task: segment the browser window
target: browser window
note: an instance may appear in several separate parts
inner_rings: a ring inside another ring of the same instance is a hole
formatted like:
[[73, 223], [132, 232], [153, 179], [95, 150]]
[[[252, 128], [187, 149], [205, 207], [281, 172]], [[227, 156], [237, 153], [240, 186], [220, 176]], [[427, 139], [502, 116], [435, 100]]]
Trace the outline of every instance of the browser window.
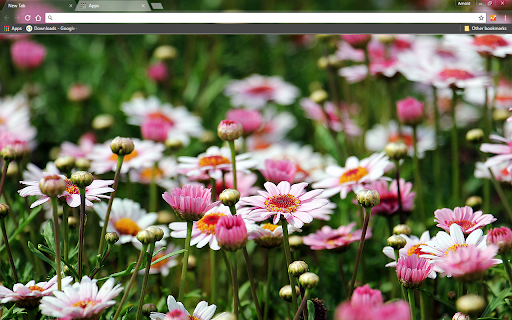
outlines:
[[512, 247], [511, 173], [512, 43], [512, 0], [377, 0], [365, 1], [199, 0], [0, 0], [0, 244], [0, 319], [58, 320], [300, 320], [426, 320], [511, 319], [509, 251]]

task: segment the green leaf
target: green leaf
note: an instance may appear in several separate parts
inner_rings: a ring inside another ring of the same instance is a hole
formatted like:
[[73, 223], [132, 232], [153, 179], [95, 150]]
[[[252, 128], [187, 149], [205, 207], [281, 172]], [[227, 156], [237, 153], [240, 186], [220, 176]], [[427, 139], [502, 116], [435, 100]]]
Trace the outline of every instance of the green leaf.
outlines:
[[26, 314], [26, 313], [23, 308], [19, 308], [14, 305], [14, 306], [9, 309], [8, 313], [2, 316], [1, 320], [14, 319], [18, 319], [20, 314]]
[[47, 257], [41, 252], [36, 248], [34, 246], [29, 240], [28, 242], [28, 246], [31, 251], [35, 254], [42, 260], [46, 262], [51, 265], [53, 269], [56, 269], [55, 262], [51, 260]]
[[315, 320], [315, 312], [314, 303], [310, 300], [308, 300], [307, 303], [308, 316], [308, 320]]
[[51, 254], [49, 255], [55, 256], [55, 252], [49, 248], [41, 244], [38, 245], [38, 250], [39, 250], [46, 253]]
[[430, 292], [424, 289], [419, 288], [421, 289], [418, 290], [424, 293], [428, 296], [436, 300], [441, 303], [447, 307], [451, 309], [455, 312], [456, 312], [456, 308], [451, 304], [443, 300], [436, 296], [435, 296]]
[[[22, 222], [20, 220], [20, 224], [17, 230], [13, 233], [9, 239], [10, 244], [18, 235], [18, 234], [22, 232], [37, 215], [41, 209], [41, 206], [39, 206], [33, 210], [32, 211], [28, 218]], [[0, 253], [5, 249], [5, 245], [0, 246]]]
[[46, 224], [44, 230], [43, 235], [48, 246], [54, 253], [55, 251], [55, 246], [53, 230], [53, 221], [49, 220]]
[[484, 311], [482, 315], [482, 317], [489, 317], [492, 312], [499, 306], [505, 303], [504, 298], [511, 294], [511, 290], [512, 289], [508, 288], [504, 290], [500, 292], [500, 294], [494, 297], [493, 298], [489, 303]]
[[166, 259], [175, 255], [183, 253], [185, 250], [183, 249], [181, 250], [179, 250], [166, 255], [154, 261], [152, 261], [151, 265], [153, 265]]
[[137, 262], [132, 262], [127, 268], [126, 270], [112, 274], [106, 277], [100, 279], [97, 281], [105, 281], [112, 277], [114, 278], [119, 277], [133, 273], [134, 270], [133, 269], [136, 263]]

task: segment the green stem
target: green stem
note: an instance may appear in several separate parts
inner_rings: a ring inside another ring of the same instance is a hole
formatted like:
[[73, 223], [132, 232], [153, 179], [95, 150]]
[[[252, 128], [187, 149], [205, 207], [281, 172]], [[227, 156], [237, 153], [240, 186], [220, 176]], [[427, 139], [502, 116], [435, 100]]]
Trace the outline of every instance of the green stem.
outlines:
[[61, 263], [60, 240], [59, 229], [58, 212], [58, 208], [57, 197], [51, 197], [51, 202], [53, 210], [54, 230], [55, 253], [55, 259], [57, 278], [58, 290], [60, 291], [62, 290], [61, 277], [62, 279], [61, 268]]
[[[397, 280], [401, 288], [402, 294], [402, 299], [406, 300], [407, 298], [407, 292], [406, 290], [401, 284], [398, 280], [398, 276], [397, 279]], [[399, 256], [399, 251], [398, 249], [394, 249], [395, 259], [395, 260], [398, 264]], [[396, 266], [395, 268], [395, 276], [396, 274]]]
[[107, 211], [105, 217], [104, 224], [100, 238], [100, 243], [98, 251], [98, 254], [102, 255], [104, 250], [105, 244], [105, 236], [110, 216], [110, 214], [112, 206], [117, 190], [118, 182], [119, 184], [120, 173], [124, 158], [124, 155], [119, 155], [118, 158], [116, 172], [115, 174], [113, 187], [114, 191], [110, 194], [110, 198], [108, 204]]
[[212, 190], [211, 201], [214, 202], [216, 201], [217, 197], [217, 191], [216, 180], [212, 178], [210, 180], [211, 187], [212, 185]]
[[[85, 221], [85, 199], [86, 189], [85, 187], [83, 188], [79, 188], [81, 200], [80, 207], [80, 220], [79, 231], [78, 254], [78, 274], [80, 280], [82, 277], [83, 262], [84, 248], [84, 243]], [[104, 224], [108, 224], [107, 220]]]
[[210, 265], [211, 289], [210, 291], [211, 303], [216, 305], [217, 295], [218, 279], [218, 275], [216, 271], [218, 270], [217, 261], [217, 257], [216, 253], [218, 253], [214, 250], [210, 250]]
[[232, 167], [233, 177], [233, 189], [237, 190], [237, 180], [236, 161], [236, 153], [234, 141], [229, 141], [229, 145], [231, 152]]
[[508, 257], [508, 254], [506, 253], [502, 253], [501, 255], [503, 259], [503, 264], [504, 264], [508, 279], [509, 285], [511, 288], [512, 286], [512, 271]]
[[459, 281], [458, 284], [457, 298], [459, 298], [463, 296], [464, 294], [463, 286], [463, 282], [461, 281]]
[[[4, 164], [2, 172], [2, 175], [0, 179], [0, 198], [3, 193], [3, 189], [5, 181], [6, 176], [7, 174], [7, 170], [10, 163], [10, 161], [4, 160]], [[6, 196], [5, 198], [7, 198]]]
[[[397, 188], [398, 204], [399, 206], [398, 211], [400, 224], [405, 224], [406, 220], [405, 214], [404, 214], [402, 206], [401, 192], [400, 187], [400, 161], [396, 159], [395, 164], [395, 178], [397, 182]], [[393, 228], [390, 229], [390, 234], [392, 234], [393, 230]]]
[[251, 262], [250, 257], [245, 246], [244, 245], [243, 252], [246, 264], [247, 271], [251, 286], [251, 290], [257, 314], [258, 320], [262, 320], [262, 316], [260, 306], [258, 300], [256, 286], [254, 280], [253, 272], [251, 266], [252, 266]]
[[414, 289], [408, 289], [408, 297], [411, 310], [411, 320], [416, 320], [415, 300], [414, 293]]
[[150, 195], [149, 212], [156, 212], [157, 208], [157, 193], [158, 191], [156, 181], [156, 176], [158, 168], [158, 164], [159, 163], [155, 162], [152, 169], [151, 179], [150, 186]]
[[130, 290], [134, 283], [139, 271], [142, 261], [147, 250], [148, 245], [143, 243], [141, 252], [140, 252], [138, 260], [129, 282], [127, 286], [124, 291], [124, 294], [117, 310], [112, 320], [116, 320], [119, 316], [124, 305], [128, 297]]
[[179, 293], [179, 297], [178, 301], [183, 302], [184, 290], [185, 292], [186, 275], [188, 267], [188, 262], [190, 247], [191, 236], [193, 225], [193, 221], [187, 221], [187, 233], [185, 245], [185, 249], [183, 263], [181, 276]]
[[440, 128], [439, 120], [440, 118], [438, 106], [437, 101], [437, 91], [436, 87], [433, 87], [433, 106], [434, 110], [435, 132], [435, 142], [436, 148], [434, 152], [433, 164], [433, 168], [434, 178], [436, 207], [440, 208], [442, 203], [441, 180], [441, 159], [440, 140], [439, 138], [441, 129]]
[[453, 206], [459, 206], [459, 175], [460, 177], [459, 168], [460, 164], [459, 161], [459, 157], [458, 140], [457, 133], [456, 108], [457, 94], [455, 89], [453, 89], [452, 108], [451, 113], [452, 111], [452, 121], [453, 123], [451, 132], [452, 158], [452, 188]]
[[353, 274], [349, 286], [349, 299], [352, 295], [353, 291], [358, 271], [358, 266], [362, 255], [365, 239], [367, 229], [369, 222], [369, 221], [371, 214], [371, 207], [367, 208], [363, 208], [364, 216], [364, 220], [362, 230], [360, 241], [357, 254], [356, 257]]
[[426, 297], [424, 292], [420, 291], [420, 312], [421, 320], [427, 320], [427, 310], [426, 301]]
[[413, 127], [413, 144], [414, 148], [413, 159], [414, 173], [417, 199], [416, 203], [418, 204], [418, 209], [422, 226], [425, 222], [425, 212], [424, 207], [422, 186], [421, 175], [419, 164], [418, 151], [417, 145], [418, 143], [417, 131], [417, 127], [415, 124]]
[[136, 320], [140, 320], [141, 319], [142, 311], [142, 307], [144, 303], [144, 300], [148, 281], [150, 268], [154, 250], [155, 248], [155, 242], [153, 242], [149, 244], [148, 254], [147, 255], [145, 272], [140, 296], [139, 301], [137, 312]]
[[8, 239], [7, 234], [5, 223], [5, 219], [3, 217], [0, 221], [0, 225], [1, 225], [4, 242], [6, 246], [6, 248], [8, 255], [9, 262], [13, 273], [13, 277], [16, 283], [20, 283], [19, 282], [15, 265], [13, 259]]
[[342, 253], [339, 253], [339, 269], [341, 277], [343, 288], [346, 296], [347, 295], [348, 297], [349, 292], [348, 285], [345, 274], [343, 266]]
[[273, 268], [274, 259], [274, 255], [273, 248], [272, 250], [271, 248], [267, 250], [268, 266], [266, 282], [265, 301], [264, 320], [268, 320], [268, 315], [270, 308], [270, 287]]
[[297, 301], [297, 295], [295, 289], [295, 282], [293, 277], [288, 271], [288, 266], [292, 263], [291, 258], [291, 253], [289, 245], [289, 243], [288, 222], [284, 219], [282, 219], [283, 238], [283, 242], [286, 260], [286, 271], [288, 275], [292, 293], [292, 303], [293, 311], [291, 312], [295, 312], [298, 308]]
[[236, 255], [236, 251], [231, 253], [232, 257], [232, 262], [231, 266], [232, 270], [232, 274], [233, 294], [233, 307], [235, 316], [235, 320], [239, 318], [239, 307], [238, 309], [239, 303], [238, 283], [237, 274], [237, 266]]
[[64, 258], [66, 262], [69, 262], [69, 226], [68, 222], [69, 212], [69, 207], [66, 203], [63, 206], [63, 216], [62, 221], [64, 234], [63, 235], [64, 254]]
[[308, 289], [306, 289], [300, 305], [293, 319], [294, 320], [299, 320], [302, 310], [304, 309], [307, 303], [308, 298], [310, 291], [309, 287]]

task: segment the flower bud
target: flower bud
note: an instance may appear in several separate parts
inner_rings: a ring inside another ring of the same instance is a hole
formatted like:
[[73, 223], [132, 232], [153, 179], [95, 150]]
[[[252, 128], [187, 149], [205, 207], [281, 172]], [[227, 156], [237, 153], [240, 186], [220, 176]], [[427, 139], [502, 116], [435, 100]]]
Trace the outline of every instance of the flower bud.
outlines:
[[357, 202], [363, 207], [366, 208], [370, 208], [379, 204], [380, 202], [380, 196], [377, 191], [370, 189], [363, 189], [357, 193], [356, 198]]
[[345, 35], [341, 35], [341, 38], [348, 43], [353, 47], [357, 49], [363, 49], [370, 41], [372, 36], [367, 34], [349, 34]]
[[91, 86], [87, 84], [76, 83], [72, 85], [71, 85], [69, 89], [68, 88], [67, 96], [69, 100], [75, 102], [79, 102], [87, 100], [91, 95], [92, 94], [92, 90]]
[[318, 285], [319, 280], [319, 277], [315, 274], [310, 272], [306, 272], [299, 277], [299, 282], [301, 285], [302, 286], [308, 289], [311, 289]]
[[17, 157], [16, 151], [13, 149], [9, 147], [4, 147], [0, 152], [1, 155], [4, 161], [9, 162], [14, 161]]
[[7, 169], [7, 176], [11, 177], [15, 177], [16, 180], [18, 178], [19, 168], [16, 162], [11, 162], [13, 163], [10, 163]]
[[116, 232], [107, 232], [105, 236], [105, 240], [106, 240], [108, 244], [112, 245], [118, 242], [120, 237], [119, 236]]
[[460, 312], [457, 312], [452, 318], [452, 320], [470, 320], [470, 317], [467, 315]]
[[320, 89], [313, 91], [310, 95], [310, 99], [314, 101], [316, 103], [321, 103], [327, 99], [328, 97], [328, 95], [326, 91], [321, 89]]
[[404, 224], [398, 224], [400, 225], [396, 225], [393, 229], [393, 234], [397, 235], [404, 234], [408, 236], [411, 235], [411, 228], [408, 226]]
[[233, 141], [239, 138], [243, 135], [243, 129], [242, 125], [238, 122], [230, 120], [222, 120], [219, 124], [217, 130], [217, 131], [219, 138], [225, 141]]
[[202, 143], [206, 143], [207, 144], [212, 142], [216, 139], [215, 138], [214, 132], [213, 132], [209, 130], [204, 130], [202, 134], [199, 139]]
[[191, 255], [189, 255], [188, 260], [188, 270], [191, 271], [195, 270], [197, 264], [197, 260], [195, 256]]
[[60, 176], [56, 175], [48, 175], [44, 177], [39, 181], [39, 186], [42, 193], [50, 197], [55, 197], [63, 193], [66, 189], [66, 183]]
[[411, 125], [412, 126], [417, 125], [422, 122], [424, 117], [423, 114], [424, 104], [416, 99], [412, 97], [408, 97], [396, 102], [397, 110], [397, 114], [399, 121], [407, 125]]
[[112, 115], [108, 114], [102, 114], [95, 116], [92, 122], [92, 128], [95, 130], [99, 131], [106, 130], [110, 128], [111, 128], [115, 121]]
[[329, 61], [328, 62], [328, 58], [323, 56], [322, 58], [321, 56], [317, 62], [317, 66], [321, 69], [326, 69], [328, 65]]
[[20, 141], [16, 140], [9, 143], [4, 146], [10, 148], [14, 150], [14, 160], [19, 161], [29, 155], [31, 151], [29, 147], [25, 141]]
[[142, 243], [143, 244], [149, 244], [155, 241], [155, 236], [150, 232], [146, 230], [142, 230], [140, 231], [139, 231], [136, 237], [138, 241]]
[[177, 55], [177, 51], [175, 47], [168, 45], [163, 45], [156, 48], [153, 54], [156, 59], [161, 60], [171, 60], [175, 59]]
[[175, 215], [171, 214], [170, 212], [165, 210], [162, 210], [158, 212], [158, 216], [157, 221], [159, 224], [168, 224], [175, 221]]
[[510, 112], [506, 109], [497, 108], [493, 110], [492, 116], [494, 121], [499, 122], [503, 122], [507, 120], [510, 116]]
[[8, 214], [10, 210], [10, 208], [7, 204], [1, 203], [0, 204], [0, 219], [1, 219], [5, 218]]
[[73, 173], [70, 178], [71, 182], [79, 188], [84, 188], [90, 185], [91, 185], [94, 180], [94, 176], [90, 173], [85, 171], [78, 171], [74, 173]]
[[165, 141], [165, 145], [169, 150], [173, 152], [181, 150], [184, 146], [183, 141], [179, 139], [171, 137], [168, 137]]
[[467, 141], [475, 144], [479, 144], [483, 141], [484, 135], [484, 133], [482, 129], [478, 128], [474, 129], [472, 129], [467, 132], [466, 135], [466, 139]]
[[388, 245], [395, 249], [400, 249], [406, 246], [406, 240], [404, 237], [395, 234], [389, 237], [388, 236], [387, 243]]
[[226, 206], [234, 206], [240, 199], [240, 192], [234, 189], [224, 189], [219, 196], [219, 200]]
[[447, 296], [450, 301], [455, 301], [457, 298], [457, 293], [455, 291], [452, 291], [448, 292]]
[[169, 74], [167, 66], [164, 61], [159, 61], [149, 66], [146, 71], [149, 78], [155, 82], [160, 83], [161, 83], [167, 80], [169, 76]]
[[79, 223], [79, 220], [73, 216], [69, 216], [68, 219], [68, 224], [70, 228], [73, 228], [78, 227]]
[[481, 207], [482, 203], [482, 198], [478, 196], [472, 196], [468, 198], [465, 203], [466, 205], [471, 207], [476, 210], [477, 210]]
[[288, 240], [289, 240], [289, 246], [295, 248], [301, 246], [303, 243], [302, 237], [297, 235], [292, 235], [294, 236], [290, 236]]
[[477, 316], [485, 309], [486, 305], [484, 298], [473, 294], [469, 294], [461, 297], [456, 301], [456, 308], [461, 312], [468, 315], [473, 316]]
[[303, 261], [302, 261], [298, 260], [300, 261], [295, 261], [290, 264], [288, 268], [288, 272], [295, 277], [298, 277], [303, 274], [309, 270], [308, 265]]
[[85, 158], [77, 158], [76, 161], [75, 165], [77, 169], [83, 171], [87, 171], [89, 170], [91, 165], [91, 161]]
[[502, 255], [503, 254], [509, 252], [512, 248], [512, 232], [510, 228], [503, 226], [500, 228], [494, 228], [489, 230], [487, 234], [487, 243], [488, 245], [492, 244], [498, 246], [498, 254]]
[[388, 157], [392, 160], [399, 160], [403, 159], [407, 156], [408, 152], [408, 147], [402, 142], [389, 142], [385, 147], [385, 152]]
[[[292, 290], [290, 285], [285, 285], [280, 289], [279, 294], [282, 299], [288, 302], [291, 302], [292, 300]], [[296, 296], [300, 295], [300, 290], [298, 286], [295, 286]]]
[[229, 312], [223, 312], [213, 319], [214, 320], [237, 320], [236, 316], [233, 313]]
[[162, 240], [164, 236], [164, 231], [160, 228], [155, 226], [151, 226], [145, 229], [150, 232], [154, 235], [155, 239], [155, 242], [158, 241]]
[[71, 172], [71, 171], [75, 166], [75, 157], [71, 156], [61, 156], [55, 160], [55, 166], [62, 172]]
[[158, 312], [158, 310], [156, 306], [154, 304], [148, 303], [149, 304], [144, 304], [142, 307], [142, 314], [145, 316], [149, 318], [151, 313], [154, 312]]
[[224, 250], [229, 251], [236, 251], [244, 247], [247, 241], [248, 237], [247, 231], [244, 220], [239, 216], [222, 216], [218, 221], [215, 227], [215, 234], [217, 238], [219, 246]]
[[394, 42], [395, 40], [395, 36], [391, 34], [378, 34], [374, 36], [379, 40], [379, 42], [386, 44], [390, 44]]
[[132, 140], [129, 138], [119, 137], [114, 138], [111, 143], [110, 146], [113, 153], [119, 155], [127, 155], [132, 153], [134, 149], [134, 145]]

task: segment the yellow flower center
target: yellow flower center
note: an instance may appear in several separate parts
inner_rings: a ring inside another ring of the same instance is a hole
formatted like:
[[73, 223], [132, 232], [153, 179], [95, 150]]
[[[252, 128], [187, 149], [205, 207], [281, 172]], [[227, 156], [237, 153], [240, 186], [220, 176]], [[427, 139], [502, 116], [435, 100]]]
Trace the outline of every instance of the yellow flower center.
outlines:
[[65, 180], [66, 184], [66, 191], [70, 194], [79, 194], [79, 188], [71, 182], [72, 181], [66, 178]]
[[[131, 154], [125, 155], [123, 161], [129, 161], [138, 156], [138, 152], [135, 150], [133, 150]], [[114, 154], [113, 153], [109, 159], [112, 161], [117, 161], [118, 159], [118, 155]]]
[[270, 223], [266, 223], [261, 226], [261, 227], [266, 230], [268, 230], [272, 232], [277, 228], [278, 228], [278, 225], [277, 225]]
[[336, 235], [332, 237], [328, 238], [328, 240], [326, 242], [327, 244], [334, 245], [338, 239], [342, 238], [343, 236], [346, 240], [350, 240], [352, 237], [351, 233], [346, 235]]
[[216, 156], [211, 156], [203, 157], [199, 160], [199, 164], [201, 167], [208, 166], [213, 166], [214, 168], [219, 165], [224, 164], [230, 164], [231, 162], [230, 160], [222, 156]]
[[402, 134], [402, 136], [401, 136], [398, 134], [393, 134], [389, 136], [388, 140], [390, 140], [387, 142], [396, 142], [401, 141], [407, 146], [413, 146], [413, 139], [412, 135]]
[[281, 213], [288, 212], [286, 213], [295, 212], [299, 208], [300, 202], [296, 197], [290, 194], [283, 195], [279, 194], [280, 195], [275, 195], [269, 198], [265, 201], [265, 205], [269, 211], [276, 212], [283, 212]]
[[97, 304], [98, 304], [99, 301], [93, 300], [82, 300], [84, 301], [79, 301], [73, 304], [72, 306], [79, 307], [84, 309], [88, 306], [93, 306]]
[[123, 235], [129, 235], [136, 236], [139, 231], [141, 230], [137, 223], [132, 220], [133, 219], [127, 218], [121, 218], [114, 223], [114, 227], [115, 227], [117, 231]]
[[463, 230], [465, 232], [471, 228], [476, 224], [470, 221], [464, 220], [454, 220], [456, 221], [451, 221], [448, 223], [448, 227], [450, 227], [454, 223], [459, 225]]
[[155, 113], [153, 113], [149, 114], [149, 119], [154, 120], [158, 120], [169, 123], [169, 124], [173, 125], [175, 123], [169, 117], [161, 113], [157, 112]]
[[200, 320], [200, 319], [194, 316], [190, 315], [189, 314], [189, 319], [192, 320]]
[[[142, 179], [143, 180], [147, 181], [151, 181], [153, 173], [153, 168], [145, 168], [141, 170], [140, 175]], [[155, 177], [156, 180], [158, 180], [162, 178], [164, 173], [160, 168], [156, 168]]]
[[199, 230], [203, 233], [208, 234], [215, 234], [215, 227], [218, 221], [225, 214], [219, 213], [212, 213], [207, 215], [206, 215], [198, 221], [197, 221], [196, 225]]
[[408, 249], [408, 256], [415, 254], [419, 256], [420, 255], [425, 254], [425, 252], [422, 252], [420, 246], [425, 244], [420, 243], [420, 244], [415, 245]]
[[45, 289], [36, 285], [32, 286], [31, 286], [28, 288], [32, 291], [38, 291], [43, 292]]
[[362, 167], [359, 167], [354, 169], [348, 170], [340, 177], [339, 182], [341, 184], [342, 184], [353, 181], [358, 181], [369, 173], [366, 168]]
[[466, 247], [469, 245], [465, 244], [455, 244], [453, 245], [446, 250], [445, 255], [446, 257], [450, 252], [454, 251], [452, 252], [457, 252], [458, 248], [462, 247]]

